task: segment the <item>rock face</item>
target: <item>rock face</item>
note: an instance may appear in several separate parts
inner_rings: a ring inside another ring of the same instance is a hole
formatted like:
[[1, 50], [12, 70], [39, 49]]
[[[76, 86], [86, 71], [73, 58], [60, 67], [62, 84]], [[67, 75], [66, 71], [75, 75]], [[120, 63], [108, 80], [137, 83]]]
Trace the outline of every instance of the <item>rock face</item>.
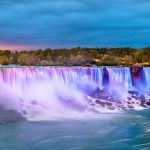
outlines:
[[103, 70], [103, 75], [102, 79], [103, 77], [102, 82], [103, 87], [107, 88], [108, 86], [109, 88], [109, 75], [108, 71], [106, 67], [104, 67]]
[[22, 121], [26, 119], [21, 115], [21, 113], [20, 113], [15, 110], [7, 110], [2, 103], [1, 105], [0, 103], [0, 123], [4, 123], [13, 122]]
[[101, 90], [98, 86], [93, 92], [91, 95], [91, 97], [101, 99], [107, 99], [107, 93], [103, 90]]
[[122, 99], [121, 96], [120, 98], [117, 91], [114, 91], [102, 90], [97, 87], [93, 92], [92, 95], [91, 95], [87, 98], [90, 105], [94, 110], [101, 110], [96, 112], [100, 112], [104, 109], [109, 110], [117, 110], [121, 111], [134, 109], [134, 110], [146, 108], [150, 108], [150, 93], [148, 93], [142, 94], [137, 91], [131, 90], [126, 93], [127, 94], [127, 98]]
[[143, 69], [143, 67], [142, 66], [138, 66], [134, 67], [134, 66], [130, 68], [132, 81], [133, 86], [140, 90], [142, 90], [142, 89], [146, 83], [145, 82], [145, 75]]

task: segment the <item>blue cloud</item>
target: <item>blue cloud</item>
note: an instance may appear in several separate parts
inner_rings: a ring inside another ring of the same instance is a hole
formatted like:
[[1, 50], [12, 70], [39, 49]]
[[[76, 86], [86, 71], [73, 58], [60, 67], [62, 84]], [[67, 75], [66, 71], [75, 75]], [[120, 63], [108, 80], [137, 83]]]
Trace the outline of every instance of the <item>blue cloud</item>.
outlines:
[[141, 47], [150, 45], [150, 18], [149, 20], [150, 12], [150, 4], [149, 0], [107, 0], [103, 1], [97, 0], [45, 0], [6, 0], [0, 2], [0, 44], [2, 43], [18, 45], [27, 45], [31, 46], [34, 45], [46, 47], [65, 47], [82, 46], [99, 47], [108, 46], [106, 47], [124, 46]]

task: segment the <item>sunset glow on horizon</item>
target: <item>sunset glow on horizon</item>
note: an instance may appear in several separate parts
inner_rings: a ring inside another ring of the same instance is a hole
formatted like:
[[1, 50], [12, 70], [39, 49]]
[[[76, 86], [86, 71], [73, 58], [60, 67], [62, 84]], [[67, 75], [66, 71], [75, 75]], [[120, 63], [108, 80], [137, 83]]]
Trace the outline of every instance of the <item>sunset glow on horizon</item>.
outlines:
[[17, 45], [7, 44], [9, 45], [5, 44], [0, 44], [0, 50], [11, 50], [12, 51], [16, 50], [20, 51], [23, 50], [30, 50], [39, 49], [42, 48], [40, 49], [48, 48], [44, 46], [28, 45]]

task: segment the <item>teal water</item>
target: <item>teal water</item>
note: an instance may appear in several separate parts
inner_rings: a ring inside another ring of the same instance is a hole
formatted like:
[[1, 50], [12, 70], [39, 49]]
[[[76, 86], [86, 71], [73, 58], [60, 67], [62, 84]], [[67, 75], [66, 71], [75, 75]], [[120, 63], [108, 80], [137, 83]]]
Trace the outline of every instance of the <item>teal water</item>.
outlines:
[[99, 119], [93, 119], [75, 120], [69, 120], [38, 122], [25, 122], [4, 124], [0, 125], [0, 150], [150, 150], [150, 110], [143, 110], [145, 111], [134, 112], [130, 112], [122, 114], [101, 114]]

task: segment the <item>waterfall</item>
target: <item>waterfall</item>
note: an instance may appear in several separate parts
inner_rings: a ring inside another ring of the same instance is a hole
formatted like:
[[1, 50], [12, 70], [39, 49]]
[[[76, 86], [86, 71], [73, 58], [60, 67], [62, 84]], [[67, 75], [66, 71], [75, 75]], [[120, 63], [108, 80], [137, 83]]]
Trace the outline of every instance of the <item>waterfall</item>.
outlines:
[[128, 89], [132, 87], [132, 81], [131, 77], [130, 68], [126, 67], [122, 68], [122, 67], [115, 68], [109, 67], [107, 69], [109, 73], [110, 88], [112, 86], [110, 85], [115, 86], [121, 86]]
[[[44, 109], [48, 114], [53, 116], [63, 114], [69, 114], [77, 111], [82, 112], [89, 110], [88, 105], [89, 105], [86, 96], [90, 96], [92, 92], [96, 89], [99, 91], [104, 89], [108, 91], [112, 89], [116, 91], [125, 98], [127, 98], [126, 92], [131, 89], [139, 90], [139, 85], [146, 87], [146, 92], [148, 92], [150, 88], [150, 68], [143, 68], [141, 73], [142, 75], [137, 74], [128, 67], [21, 67], [19, 68], [0, 68], [0, 103], [6, 105], [6, 107], [16, 109], [22, 112], [30, 112], [30, 117], [34, 114], [38, 114], [38, 111]], [[37, 111], [33, 106], [38, 105]]]
[[[1, 85], [6, 84], [10, 86], [14, 89], [20, 90], [21, 93], [25, 86], [26, 88], [30, 82], [34, 81], [38, 82], [42, 80], [46, 80], [49, 85], [51, 81], [56, 81], [64, 84], [67, 86], [69, 86], [86, 85], [98, 87], [102, 89], [105, 83], [103, 80], [108, 80], [105, 82], [108, 82], [110, 88], [120, 86], [124, 88], [129, 89], [133, 87], [133, 80], [131, 72], [129, 67], [106, 67], [106, 69], [108, 73], [107, 78], [105, 73], [104, 72], [105, 67], [96, 67], [94, 68], [86, 67], [38, 67], [24, 67], [20, 68], [0, 68], [0, 81]], [[143, 82], [147, 88], [150, 88], [150, 68], [146, 67], [148, 68], [143, 68], [145, 79]]]

